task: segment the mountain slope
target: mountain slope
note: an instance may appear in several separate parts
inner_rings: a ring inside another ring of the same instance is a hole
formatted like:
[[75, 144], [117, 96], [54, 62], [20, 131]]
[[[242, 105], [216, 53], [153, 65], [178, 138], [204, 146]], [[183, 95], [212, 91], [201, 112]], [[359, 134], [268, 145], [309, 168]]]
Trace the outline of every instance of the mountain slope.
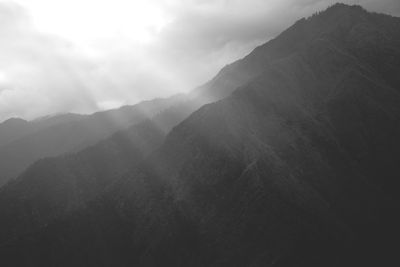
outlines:
[[[397, 156], [400, 146], [400, 97], [396, 74], [399, 66], [398, 39], [399, 19], [367, 12], [356, 6], [335, 5], [320, 14], [299, 22], [274, 40], [255, 50], [246, 60], [259, 71], [246, 82], [225, 99], [202, 107], [173, 129], [159, 148], [82, 208], [43, 226], [41, 230], [1, 244], [0, 255], [5, 260], [22, 265], [93, 266], [367, 266], [390, 265], [397, 255], [392, 243], [397, 228], [394, 211], [400, 209], [397, 190], [400, 173], [400, 160]], [[12, 191], [6, 188], [0, 193], [0, 204], [8, 203], [1, 199]], [[374, 30], [365, 32], [365, 25]], [[243, 66], [240, 62], [231, 66]], [[15, 196], [23, 196], [19, 191]]]
[[[390, 235], [396, 231], [394, 210], [399, 208], [399, 200], [396, 192], [400, 170], [397, 152], [400, 148], [398, 137], [400, 133], [400, 98], [398, 92], [381, 79], [370, 80], [375, 75], [367, 71], [355, 60], [323, 41], [316, 40], [309, 48], [272, 65], [258, 78], [235, 93], [233, 97], [202, 108], [172, 132], [160, 152], [148, 161], [157, 163], [150, 175], [144, 179], [160, 179], [167, 183], [172, 183], [178, 210], [189, 217], [203, 246], [192, 251], [188, 243], [189, 255], [200, 255], [194, 262], [202, 260], [199, 266], [257, 266], [261, 265], [318, 266], [331, 264], [335, 266], [389, 263], [394, 257]], [[339, 83], [331, 85], [325, 77], [326, 72]], [[327, 55], [341, 63], [320, 64], [327, 61]], [[151, 257], [160, 257], [156, 252]], [[131, 179], [139, 179], [133, 175]]]

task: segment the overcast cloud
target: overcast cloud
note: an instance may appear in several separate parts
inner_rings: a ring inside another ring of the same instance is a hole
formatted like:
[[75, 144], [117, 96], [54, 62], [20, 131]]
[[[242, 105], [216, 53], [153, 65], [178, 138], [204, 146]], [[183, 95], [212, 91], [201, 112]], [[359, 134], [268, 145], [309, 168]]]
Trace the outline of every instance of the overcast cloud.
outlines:
[[[86, 113], [133, 103], [146, 99], [187, 91], [207, 81], [224, 65], [244, 56], [258, 45], [274, 37], [298, 19], [324, 9], [335, 2], [326, 0], [146, 0], [139, 1], [107, 0], [24, 0], [6, 1], [0, 0], [0, 121], [12, 117], [34, 118], [45, 115], [63, 112], [75, 112]], [[355, 0], [341, 2], [359, 4], [371, 11], [388, 13], [396, 16], [400, 16], [400, 0]]]

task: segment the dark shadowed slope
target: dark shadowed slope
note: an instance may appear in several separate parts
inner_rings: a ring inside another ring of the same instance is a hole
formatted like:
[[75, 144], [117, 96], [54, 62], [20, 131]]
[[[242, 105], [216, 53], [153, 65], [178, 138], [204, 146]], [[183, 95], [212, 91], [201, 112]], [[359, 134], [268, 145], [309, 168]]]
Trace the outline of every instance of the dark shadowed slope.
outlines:
[[[356, 6], [336, 5], [308, 20], [301, 20], [274, 40], [259, 48], [245, 59], [250, 63], [263, 58], [259, 73], [225, 99], [202, 107], [170, 132], [161, 147], [107, 188], [102, 194], [82, 208], [46, 225], [39, 231], [2, 243], [0, 253], [4, 261], [24, 266], [232, 266], [390, 266], [395, 256], [396, 211], [400, 209], [397, 191], [400, 174], [400, 159], [397, 155], [400, 148], [400, 100], [398, 74], [400, 59], [398, 47], [400, 19], [377, 14], [371, 14]], [[19, 198], [25, 196], [19, 188], [15, 193], [6, 187], [0, 194], [0, 204], [8, 208], [6, 197]], [[10, 217], [16, 222], [33, 220], [36, 210], [28, 207], [25, 214], [19, 211]], [[44, 184], [34, 184], [42, 191]], [[30, 174], [22, 180], [29, 180]]]
[[62, 115], [29, 122], [14, 120], [7, 121], [0, 126], [0, 135], [5, 140], [10, 136], [14, 135], [20, 137], [12, 139], [8, 138], [9, 142], [0, 147], [0, 186], [21, 173], [24, 169], [37, 160], [46, 157], [55, 156], [70, 152], [78, 151], [107, 137], [119, 130], [125, 129], [132, 125], [152, 117], [163, 110], [168, 108], [182, 101], [183, 96], [179, 95], [170, 98], [145, 101], [133, 106], [126, 106], [119, 109], [95, 113], [91, 115]]

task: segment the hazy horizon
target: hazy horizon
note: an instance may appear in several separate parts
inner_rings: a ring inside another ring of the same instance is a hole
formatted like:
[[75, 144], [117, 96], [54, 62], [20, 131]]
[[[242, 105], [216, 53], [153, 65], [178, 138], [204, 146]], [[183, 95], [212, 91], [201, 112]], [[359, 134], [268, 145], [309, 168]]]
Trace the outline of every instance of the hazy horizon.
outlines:
[[[17, 0], [9, 1], [0, 0], [0, 123], [13, 116], [29, 120], [44, 116], [62, 113], [78, 113], [85, 114], [135, 103], [157, 97], [163, 97], [190, 90], [208, 81], [224, 66], [246, 55], [257, 46], [273, 38], [299, 18], [306, 17], [331, 5], [337, 1], [320, 0], [284, 1], [272, 0], [268, 1], [254, 0], [243, 2], [232, 0], [206, 1], [195, 0], [107, 1], [76, 1]], [[368, 10], [400, 16], [400, 2], [393, 0], [377, 1], [363, 0], [341, 1], [342, 3], [361, 5]]]

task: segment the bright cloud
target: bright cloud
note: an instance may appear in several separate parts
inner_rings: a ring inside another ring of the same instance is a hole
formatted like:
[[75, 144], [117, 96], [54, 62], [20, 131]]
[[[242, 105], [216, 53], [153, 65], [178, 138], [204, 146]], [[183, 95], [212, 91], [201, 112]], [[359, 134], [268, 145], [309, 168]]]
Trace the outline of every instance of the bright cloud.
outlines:
[[[272, 38], [298, 19], [325, 8], [334, 2], [329, 0], [115, 0], [0, 0], [0, 121], [13, 116], [30, 119], [47, 114], [62, 112], [92, 112], [155, 97], [164, 96], [189, 90], [211, 78], [221, 67], [245, 55], [258, 45]], [[400, 2], [396, 0], [349, 0], [343, 2], [360, 4], [373, 11], [400, 15]]]

